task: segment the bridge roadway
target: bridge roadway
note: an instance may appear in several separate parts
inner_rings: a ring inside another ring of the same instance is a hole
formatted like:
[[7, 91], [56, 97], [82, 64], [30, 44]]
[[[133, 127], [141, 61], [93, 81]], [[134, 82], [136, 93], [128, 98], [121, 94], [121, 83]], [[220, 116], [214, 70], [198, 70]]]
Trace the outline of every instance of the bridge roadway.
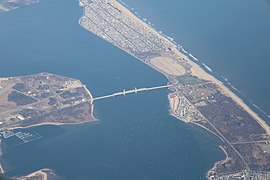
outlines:
[[93, 97], [93, 101], [104, 99], [111, 98], [117, 96], [125, 95], [128, 94], [141, 92], [146, 91], [150, 91], [160, 89], [168, 88], [174, 86], [170, 84], [162, 86], [158, 86], [147, 88], [141, 88], [137, 89], [137, 88], [130, 90], [125, 90], [125, 88], [122, 92], [118, 92], [111, 94], [107, 95], [94, 98]]

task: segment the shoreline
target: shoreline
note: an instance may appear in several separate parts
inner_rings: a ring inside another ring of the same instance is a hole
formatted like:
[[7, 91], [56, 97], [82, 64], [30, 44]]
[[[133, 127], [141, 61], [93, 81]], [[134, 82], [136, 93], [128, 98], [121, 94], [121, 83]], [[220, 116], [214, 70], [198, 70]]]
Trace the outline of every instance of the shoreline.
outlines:
[[41, 169], [25, 176], [19, 177], [18, 180], [22, 180], [26, 178], [30, 178], [30, 179], [34, 178], [34, 180], [36, 176], [40, 177], [41, 175], [41, 179], [44, 180], [48, 180], [48, 174], [45, 172], [43, 171], [47, 171], [49, 172], [53, 170], [46, 168], [42, 168], [44, 169]]
[[82, 122], [74, 123], [59, 123], [51, 122], [53, 123], [47, 122], [41, 123], [28, 126], [24, 127], [14, 127], [6, 130], [13, 130], [22, 129], [26, 129], [34, 127], [44, 126], [47, 125], [58, 126], [62, 126], [75, 125], [79, 125], [89, 123], [96, 122], [100, 121], [99, 120], [93, 117], [93, 120], [86, 121]]
[[228, 153], [226, 151], [220, 144], [219, 147], [222, 151], [223, 151], [226, 156], [226, 158], [222, 160], [215, 162], [213, 166], [207, 173], [206, 178], [210, 177], [210, 173], [213, 172], [215, 172], [215, 168], [216, 169], [218, 164], [222, 163], [226, 163], [229, 159]]
[[[99, 120], [95, 118], [93, 120], [85, 121], [87, 122], [71, 123], [50, 123], [46, 122], [48, 123], [43, 123], [32, 125], [25, 127], [16, 127], [8, 129], [6, 130], [13, 130], [22, 129], [26, 129], [36, 127], [44, 126], [48, 125], [57, 126], [61, 126], [76, 125], [80, 125], [89, 123], [90, 125], [90, 123], [99, 122]], [[5, 172], [3, 167], [1, 163], [0, 166], [0, 174]], [[2, 156], [1, 148], [1, 144], [2, 140], [0, 136], [0, 156]], [[44, 170], [43, 168], [42, 170]]]
[[233, 99], [237, 104], [251, 115], [260, 125], [266, 132], [269, 136], [270, 134], [270, 127], [256, 112], [251, 109], [251, 107], [246, 104], [243, 99], [242, 99], [233, 92], [223, 83], [215, 77], [213, 75], [209, 74], [197, 64], [192, 61], [189, 59], [188, 58], [189, 63], [193, 66], [191, 70], [192, 74], [193, 75], [203, 79], [208, 80], [215, 83], [219, 86], [222, 91], [222, 93]]
[[[168, 111], [170, 111], [170, 115], [183, 122], [188, 124], [188, 123], [192, 124], [196, 126], [198, 126], [202, 128], [208, 132], [212, 134], [218, 138], [223, 142], [225, 141], [219, 136], [219, 135], [212, 131], [208, 129], [204, 126], [195, 122], [190, 121], [186, 121], [178, 117], [174, 114], [174, 109], [175, 107], [170, 106], [170, 110]], [[174, 103], [174, 99], [171, 97], [169, 96], [172, 94], [168, 94], [168, 96], [169, 104]]]
[[[239, 105], [244, 109], [265, 129], [265, 128], [269, 129], [269, 132], [267, 130], [267, 134], [270, 132], [269, 126], [263, 123], [265, 123], [265, 122], [257, 113], [252, 110], [250, 106], [247, 105], [244, 101], [244, 100], [239, 97], [233, 92], [223, 83], [214, 76], [213, 76], [204, 70], [201, 66], [197, 64], [185, 55], [183, 54], [175, 48], [174, 51], [176, 54], [180, 53], [182, 57], [182, 54], [188, 62], [189, 63], [193, 66], [192, 71], [192, 75], [195, 75], [201, 78], [211, 79], [210, 81], [215, 83], [221, 88], [223, 93], [224, 93], [233, 99]], [[68, 124], [64, 123], [42, 123], [25, 127], [17, 127], [13, 129], [25, 129], [29, 128], [34, 127], [49, 125], [58, 126], [69, 125], [84, 124], [94, 122], [99, 120], [94, 119], [93, 121], [76, 123], [72, 123]], [[200, 124], [195, 123], [191, 123], [201, 127], [212, 133], [218, 137], [220, 137], [203, 126], [200, 126]], [[220, 147], [224, 152], [227, 156], [228, 156], [225, 150], [221, 145]], [[173, 43], [165, 37], [160, 34], [162, 38], [163, 37], [171, 43]], [[228, 157], [226, 159], [218, 162], [217, 163], [224, 161], [228, 158]], [[182, 120], [174, 116], [176, 118], [182, 121]], [[155, 30], [152, 26], [148, 26], [154, 29]], [[189, 123], [184, 121], [182, 122]], [[91, 93], [90, 96], [92, 97]], [[150, 67], [154, 68], [151, 66], [150, 66]]]
[[[82, 111], [87, 111], [87, 115], [81, 118], [72, 118], [67, 120], [68, 116], [63, 117], [53, 116], [56, 118], [50, 118], [46, 119], [46, 117], [41, 118], [41, 120], [37, 121], [30, 121], [30, 123], [20, 123], [14, 124], [11, 126], [2, 126], [1, 130], [0, 131], [7, 131], [18, 130], [18, 131], [34, 127], [49, 125], [53, 126], [57, 126], [76, 125], [90, 123], [98, 121], [94, 116], [93, 113], [94, 115], [93, 97], [91, 93], [87, 88], [80, 80], [73, 78], [72, 78], [65, 76], [48, 73], [44, 72], [39, 72], [41, 73], [32, 74], [24, 76], [4, 77], [0, 77], [0, 83], [2, 83], [2, 81], [6, 81], [12, 80], [18, 82], [24, 82], [20, 80], [22, 79], [21, 78], [27, 77], [46, 76], [46, 79], [49, 79], [49, 77], [58, 78], [61, 83], [68, 81], [72, 83], [71, 84], [72, 85], [67, 88], [76, 88], [78, 87], [83, 89], [83, 95], [82, 100], [81, 102], [74, 105], [70, 104], [68, 105], [70, 106], [60, 107], [60, 109], [66, 108], [73, 107], [76, 105], [81, 104], [88, 103], [85, 107], [87, 108]], [[4, 173], [4, 169], [5, 169], [3, 162], [0, 162], [0, 173]], [[4, 139], [1, 135], [0, 140], [0, 156], [2, 156], [1, 143]], [[58, 108], [53, 107], [48, 111], [52, 112], [58, 110]], [[33, 105], [33, 103], [30, 103], [25, 106], [21, 106], [24, 108], [29, 106], [29, 107]], [[12, 82], [11, 85], [7, 83], [9, 85], [6, 87], [12, 88], [12, 87], [15, 83]], [[8, 112], [12, 110], [6, 110], [2, 113], [10, 113]], [[16, 110], [20, 108], [19, 105], [18, 107], [11, 109]], [[44, 103], [44, 100], [40, 100], [39, 103]], [[45, 107], [45, 110], [47, 114], [48, 107]], [[25, 118], [22, 120], [29, 121], [27, 120], [29, 119]], [[76, 83], [74, 87], [73, 83]], [[62, 87], [57, 86], [57, 87], [62, 88]], [[43, 107], [44, 106], [40, 107], [42, 109]], [[4, 83], [5, 86], [5, 82]]]
[[[0, 156], [2, 156], [2, 139], [0, 137]], [[4, 172], [4, 170], [2, 164], [0, 164], [0, 174], [3, 174]]]
[[[124, 13], [131, 19], [135, 21], [146, 28], [157, 36], [162, 40], [163, 40], [166, 45], [171, 48], [171, 52], [178, 56], [180, 58], [186, 61], [188, 64], [192, 66], [190, 70], [190, 74], [204, 80], [208, 81], [217, 85], [220, 92], [221, 93], [234, 101], [237, 105], [240, 108], [251, 116], [259, 125], [265, 132], [266, 134], [270, 136], [270, 125], [267, 124], [265, 120], [264, 121], [260, 115], [256, 112], [242, 99], [225, 84], [216, 77], [205, 70], [200, 65], [193, 61], [186, 55], [179, 50], [178, 49], [178, 45], [170, 40], [164, 34], [160, 34], [155, 28], [148, 24], [147, 24], [135, 14], [134, 14], [126, 7], [120, 3], [116, 0], [109, 0], [114, 6]], [[142, 62], [147, 65], [151, 67], [163, 75], [169, 80], [169, 76], [160, 69], [155, 68], [151, 63], [146, 63], [144, 60], [137, 57], [127, 50], [121, 47], [119, 48], [123, 50], [129, 54]], [[169, 97], [169, 102], [171, 114], [178, 119], [182, 121], [180, 118], [173, 114], [175, 107], [175, 101]], [[212, 132], [203, 126], [199, 124], [191, 122], [193, 124], [202, 127], [218, 137], [223, 141], [224, 141], [220, 136]], [[220, 163], [226, 162], [227, 158], [225, 160], [219, 161], [214, 165], [214, 169], [219, 162]], [[228, 155], [226, 151], [223, 147], [222, 149], [227, 157]], [[206, 173], [209, 174], [212, 169], [211, 169]], [[167, 67], [162, 67], [165, 68]], [[188, 123], [190, 122], [185, 122]]]
[[[144, 21], [134, 14], [128, 9], [126, 7], [116, 0], [110, 0], [115, 6], [128, 15], [132, 18], [133, 18], [142, 25], [150, 30], [167, 43], [172, 47], [172, 51], [177, 55], [182, 58], [186, 59], [188, 62], [188, 64], [192, 65], [191, 71], [192, 75], [196, 76], [202, 79], [210, 81], [218, 85], [224, 94], [231, 98], [241, 107], [251, 115], [260, 125], [266, 132], [269, 136], [270, 134], [270, 127], [256, 112], [252, 110], [250, 106], [247, 105], [244, 101], [244, 100], [239, 97], [233, 92], [223, 83], [215, 77], [212, 75], [208, 73], [199, 65], [190, 59], [189, 57], [182, 53], [177, 49], [177, 45], [175, 44], [163, 35], [159, 33], [156, 29], [149, 25], [144, 22]], [[158, 71], [159, 72], [164, 75], [162, 72]], [[127, 52], [126, 50], [123, 51]], [[137, 57], [134, 58], [138, 59]]]

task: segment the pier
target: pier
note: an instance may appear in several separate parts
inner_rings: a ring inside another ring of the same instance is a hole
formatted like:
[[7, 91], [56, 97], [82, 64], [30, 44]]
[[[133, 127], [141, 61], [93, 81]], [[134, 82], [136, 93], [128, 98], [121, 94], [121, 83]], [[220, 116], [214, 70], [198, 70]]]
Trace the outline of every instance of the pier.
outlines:
[[129, 94], [141, 92], [146, 91], [150, 91], [160, 89], [168, 88], [174, 86], [171, 84], [167, 84], [169, 85], [159, 86], [152, 87], [146, 88], [137, 88], [139, 89], [135, 88], [130, 90], [126, 90], [124, 89], [123, 91], [114, 93], [112, 94], [107, 95], [98, 97], [91, 99], [94, 101], [103, 99], [112, 98], [112, 97], [124, 95]]

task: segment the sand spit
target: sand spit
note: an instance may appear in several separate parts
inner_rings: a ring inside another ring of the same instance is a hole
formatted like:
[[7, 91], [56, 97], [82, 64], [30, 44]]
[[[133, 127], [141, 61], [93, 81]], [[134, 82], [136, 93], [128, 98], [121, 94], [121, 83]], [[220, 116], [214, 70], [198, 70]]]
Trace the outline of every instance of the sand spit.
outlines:
[[[199, 77], [199, 78], [207, 80], [217, 84], [220, 88], [222, 92], [233, 99], [240, 106], [245, 110], [263, 127], [268, 135], [270, 135], [270, 128], [268, 124], [262, 119], [260, 118], [258, 114], [253, 111], [248, 105], [244, 103], [244, 101], [240, 98], [227, 87], [220, 81], [216, 78], [213, 76], [209, 74], [197, 64], [194, 62], [190, 60], [190, 58], [183, 54], [178, 50], [177, 49], [177, 45], [176, 45], [168, 39], [159, 33], [152, 27], [147, 24], [142, 20], [132, 13], [122, 5], [118, 2], [115, 0], [110, 0], [112, 4], [116, 7], [135, 20], [141, 24], [145, 27], [149, 29], [168, 44], [172, 49], [173, 52], [178, 55], [181, 59], [185, 59], [192, 66], [191, 71], [192, 75]], [[172, 60], [167, 60], [167, 61], [163, 67], [160, 63], [159, 63], [155, 65], [151, 60], [151, 66], [152, 65], [165, 72], [168, 71], [168, 65], [171, 68], [169, 64], [171, 64], [170, 61]], [[157, 61], [159, 62], [159, 60], [155, 60], [154, 62]]]
[[[113, 5], [131, 18], [138, 22], [146, 28], [150, 30], [172, 47], [172, 51], [176, 54], [182, 59], [183, 59], [187, 60], [190, 65], [192, 65], [191, 71], [193, 75], [201, 78], [207, 80], [211, 81], [217, 84], [221, 88], [223, 93], [230, 97], [235, 101], [244, 109], [254, 118], [258, 121], [258, 122], [267, 132], [270, 136], [270, 128], [266, 123], [266, 122], [259, 117], [253, 110], [244, 103], [242, 99], [240, 99], [237, 95], [230, 91], [231, 90], [227, 87], [220, 81], [213, 76], [209, 74], [204, 70], [197, 64], [190, 60], [187, 56], [183, 54], [178, 50], [177, 49], [177, 45], [176, 45], [168, 39], [159, 33], [152, 27], [147, 24], [142, 20], [131, 12], [126, 8], [118, 2], [115, 0], [109, 0], [107, 1], [113, 4]], [[118, 48], [123, 49], [125, 52], [126, 50], [120, 47]], [[166, 67], [161, 70], [165, 71]], [[158, 67], [160, 68], [163, 66], [159, 65]], [[135, 58], [138, 58], [132, 54]], [[168, 63], [169, 62], [165, 63], [168, 64]]]
[[175, 114], [178, 108], [179, 104], [179, 100], [178, 96], [177, 96], [170, 94], [169, 93], [168, 97], [172, 113]]

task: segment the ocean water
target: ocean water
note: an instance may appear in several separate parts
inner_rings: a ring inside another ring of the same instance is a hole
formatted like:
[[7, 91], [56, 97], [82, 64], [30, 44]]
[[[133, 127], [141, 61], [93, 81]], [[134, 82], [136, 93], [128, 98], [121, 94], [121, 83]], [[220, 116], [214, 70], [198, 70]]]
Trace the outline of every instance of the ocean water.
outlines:
[[[95, 114], [99, 122], [81, 125], [69, 126], [44, 126], [19, 130], [27, 132], [39, 133], [43, 138], [26, 144], [15, 147], [12, 140], [5, 140], [3, 146], [4, 153], [1, 160], [6, 168], [7, 175], [12, 176], [23, 175], [42, 168], [52, 168], [56, 173], [69, 179], [140, 179], [144, 180], [161, 179], [205, 179], [206, 172], [217, 161], [226, 157], [218, 147], [219, 140], [207, 132], [198, 127], [180, 122], [168, 114], [167, 90], [161, 90], [109, 99], [95, 103]], [[145, 87], [166, 84], [166, 79], [157, 72], [146, 66], [137, 60], [81, 28], [78, 24], [78, 20], [82, 13], [77, 1], [48, 0], [32, 5], [26, 6], [10, 12], [0, 14], [0, 76], [8, 76], [25, 75], [40, 72], [49, 72], [80, 79], [91, 91], [93, 95], [97, 96], [135, 87]], [[128, 5], [151, 20], [158, 29], [171, 36], [193, 54], [212, 68], [217, 76], [225, 76], [266, 112], [270, 111], [267, 99], [268, 77], [267, 66], [269, 53], [252, 44], [252, 50], [259, 56], [264, 58], [247, 58], [252, 51], [246, 51], [246, 42], [239, 46], [239, 40], [246, 40], [246, 35], [241, 33], [241, 28], [244, 28], [250, 17], [258, 18], [263, 17], [261, 22], [255, 19], [253, 23], [264, 24], [263, 28], [258, 28], [261, 32], [255, 31], [256, 27], [247, 28], [248, 33], [257, 32], [255, 36], [249, 36], [248, 41], [260, 41], [264, 35], [264, 48], [267, 49], [267, 38], [270, 34], [265, 33], [269, 25], [267, 18], [270, 9], [266, 1], [247, 1], [237, 1], [216, 2], [208, 0], [203, 2], [197, 1], [171, 0], [170, 3], [159, 0], [136, 1], [124, 0]], [[234, 18], [236, 18], [231, 30], [226, 29]], [[252, 77], [244, 82], [245, 76], [250, 77], [249, 71], [253, 73]], [[243, 52], [230, 54], [227, 52], [236, 50]], [[248, 8], [254, 7], [251, 16]], [[245, 56], [245, 62], [240, 55]], [[262, 87], [264, 93], [259, 93]], [[227, 36], [223, 35], [227, 31]]]

